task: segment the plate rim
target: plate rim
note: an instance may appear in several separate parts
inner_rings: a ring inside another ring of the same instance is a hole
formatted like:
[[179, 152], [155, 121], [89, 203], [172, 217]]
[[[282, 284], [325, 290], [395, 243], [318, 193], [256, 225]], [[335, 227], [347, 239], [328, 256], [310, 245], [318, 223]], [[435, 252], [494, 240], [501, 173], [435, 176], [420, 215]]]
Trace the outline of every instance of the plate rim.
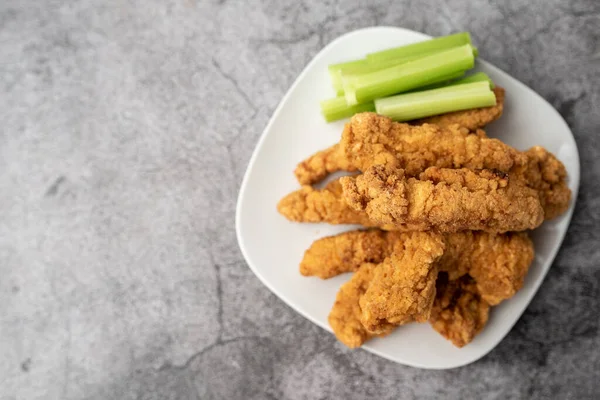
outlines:
[[[326, 45], [309, 61], [281, 99], [262, 132], [254, 148], [253, 152], [245, 170], [243, 179], [238, 193], [236, 206], [235, 225], [236, 235], [239, 247], [246, 263], [255, 276], [274, 294], [289, 307], [302, 316], [323, 329], [331, 333], [332, 331], [323, 325], [309, 314], [301, 310], [282, 293], [271, 285], [268, 281], [250, 261], [242, 232], [240, 214], [250, 175], [267, 135], [289, 97], [315, 63], [322, 57], [326, 50], [348, 37], [375, 30], [392, 30], [412, 34], [417, 34], [426, 38], [433, 37], [424, 33], [401, 27], [387, 26], [371, 26], [347, 32], [337, 37]], [[571, 201], [569, 208], [562, 218], [566, 219], [568, 225], [560, 235], [560, 244], [552, 249], [550, 253], [550, 266], [545, 270], [534, 284], [530, 294], [526, 300], [526, 306], [518, 317], [507, 328], [505, 333], [498, 338], [487, 350], [475, 356], [461, 361], [451, 366], [434, 366], [410, 362], [401, 362], [388, 355], [366, 344], [360, 348], [385, 359], [402, 365], [429, 370], [442, 370], [462, 367], [477, 361], [490, 353], [510, 332], [526, 311], [554, 263], [556, 256], [561, 248], [569, 228], [576, 205], [580, 183], [580, 158], [577, 143], [570, 127], [559, 112], [544, 98], [532, 89], [510, 74], [478, 57], [478, 62], [491, 69], [505, 74], [515, 81], [517, 85], [536, 96], [542, 101], [549, 105], [552, 111], [566, 126], [574, 145], [574, 160], [576, 168], [576, 176], [568, 176], [573, 185]]]

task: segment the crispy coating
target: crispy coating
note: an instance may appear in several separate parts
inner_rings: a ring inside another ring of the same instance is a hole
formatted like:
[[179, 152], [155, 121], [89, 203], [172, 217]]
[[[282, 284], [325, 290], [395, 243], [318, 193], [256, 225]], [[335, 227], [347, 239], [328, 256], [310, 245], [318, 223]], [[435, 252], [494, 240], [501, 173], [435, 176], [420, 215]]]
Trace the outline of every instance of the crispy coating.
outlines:
[[437, 126], [446, 127], [455, 124], [473, 131], [483, 127], [496, 120], [502, 115], [504, 103], [505, 93], [504, 89], [496, 86], [493, 90], [496, 96], [497, 102], [495, 106], [453, 112], [425, 118], [411, 122], [411, 124], [420, 125], [425, 123], [439, 125]]
[[476, 282], [477, 288], [483, 299], [491, 305], [496, 305], [502, 301], [511, 297], [522, 288], [525, 277], [534, 258], [534, 245], [525, 232], [523, 232], [492, 236], [480, 235], [477, 241], [473, 241], [469, 253], [471, 260], [471, 267], [468, 272]]
[[435, 229], [441, 232], [455, 232], [465, 230], [481, 230], [492, 232], [520, 231], [535, 228], [543, 222], [544, 213], [536, 191], [517, 182], [511, 181], [495, 172], [487, 170], [477, 171], [466, 169], [445, 169], [434, 167], [429, 168], [416, 179], [406, 177], [403, 170], [396, 170], [380, 165], [376, 165], [357, 177], [344, 177], [340, 179], [346, 202], [357, 211], [366, 211], [369, 219], [379, 224], [406, 227], [413, 230], [424, 231]]
[[435, 283], [438, 273], [437, 262], [443, 253], [444, 249], [444, 242], [441, 235], [430, 232], [414, 232], [401, 234], [401, 239], [397, 241], [392, 254], [381, 263], [375, 270], [371, 281], [366, 291], [359, 301], [361, 312], [361, 322], [368, 332], [377, 334], [387, 332], [390, 325], [398, 325], [413, 321], [423, 322], [428, 320], [435, 295]]
[[404, 169], [406, 176], [417, 176], [429, 167], [484, 169], [490, 169], [508, 172], [513, 166], [525, 164], [527, 157], [513, 148], [496, 139], [467, 134], [466, 130], [456, 125], [451, 125], [445, 128], [429, 124], [417, 126], [394, 122], [389, 118], [372, 113], [361, 113], [353, 116], [345, 128], [342, 135], [341, 147], [352, 164], [363, 172], [373, 165], [384, 165]]
[[357, 169], [351, 165], [348, 159], [342, 150], [339, 144], [336, 143], [332, 146], [316, 153], [312, 155], [298, 164], [294, 172], [299, 183], [303, 185], [310, 185], [321, 181], [328, 175], [334, 172], [341, 171], [346, 171], [353, 172]]
[[446, 245], [444, 254], [439, 262], [441, 271], [447, 272], [450, 280], [455, 280], [468, 273], [476, 282], [478, 291], [488, 304], [495, 305], [513, 296], [523, 285], [524, 279], [534, 258], [534, 247], [526, 232], [510, 232], [503, 234], [494, 234], [478, 231], [466, 231], [464, 232], [445, 235]]
[[377, 227], [386, 230], [409, 231], [409, 227], [395, 226], [381, 224], [371, 221], [366, 213], [355, 210], [347, 204], [343, 197], [343, 191], [339, 178], [328, 183], [325, 188], [319, 189], [306, 185], [300, 189], [287, 195], [281, 199], [277, 206], [278, 211], [289, 220], [295, 222], [299, 222], [316, 223], [323, 222], [336, 225], [339, 224], [358, 224], [367, 227]]
[[[479, 231], [465, 231], [444, 235], [445, 251], [438, 262], [439, 270], [447, 273], [450, 280], [455, 280], [469, 273], [475, 280], [478, 290], [487, 303], [494, 305], [513, 296], [523, 285], [524, 279], [534, 258], [534, 245], [525, 232], [496, 234]], [[396, 242], [407, 236], [396, 232], [387, 232], [375, 229], [350, 231], [316, 240], [306, 252], [300, 264], [300, 272], [306, 276], [316, 276], [326, 279], [347, 272], [354, 272], [364, 263], [380, 263], [392, 254]]]
[[344, 284], [339, 290], [334, 304], [328, 318], [329, 323], [338, 339], [347, 346], [351, 348], [359, 347], [367, 340], [374, 336], [383, 336], [393, 331], [394, 325], [389, 325], [381, 328], [380, 332], [376, 335], [368, 332], [364, 327], [360, 321], [361, 311], [359, 303], [360, 297], [364, 294], [374, 275], [374, 271], [379, 265], [368, 263], [362, 265], [349, 281]]
[[[459, 130], [465, 134], [465, 129], [474, 133], [481, 138], [486, 137], [485, 132], [479, 129], [499, 118], [502, 114], [504, 102], [504, 89], [497, 87], [494, 90], [496, 96], [497, 102], [496, 106], [453, 112], [409, 122], [410, 125], [434, 124], [442, 128], [446, 128], [452, 125], [457, 125], [464, 129]], [[336, 144], [326, 149], [318, 152], [299, 163], [295, 170], [295, 174], [300, 184], [305, 185], [313, 184], [319, 182], [329, 174], [338, 171], [348, 171], [352, 172], [357, 170], [350, 161], [339, 144]]]
[[278, 211], [290, 221], [299, 222], [326, 222], [332, 224], [360, 224], [364, 226], [376, 226], [376, 224], [371, 222], [366, 213], [357, 211], [348, 206], [342, 196], [342, 189], [339, 180], [331, 181], [324, 189], [316, 189], [307, 185], [303, 186], [300, 190], [290, 193], [280, 200], [277, 206]]
[[568, 209], [571, 196], [571, 192], [566, 183], [567, 174], [564, 165], [552, 154], [542, 147], [536, 146], [531, 148], [524, 153], [527, 157], [527, 163], [523, 165], [515, 165], [508, 175], [512, 178], [520, 180], [524, 182], [530, 187], [538, 191], [540, 196], [540, 200], [545, 211], [545, 219], [552, 219], [562, 214]]
[[395, 243], [402, 237], [398, 232], [386, 232], [374, 229], [372, 230], [358, 230], [347, 232], [337, 235], [323, 238], [315, 241], [305, 253], [300, 265], [300, 273], [305, 276], [317, 276], [323, 279], [327, 279], [345, 272], [355, 272], [363, 263], [380, 263], [391, 254]]
[[476, 335], [481, 332], [488, 320], [489, 310], [489, 304], [482, 299], [473, 280], [467, 274], [458, 280], [450, 281], [445, 273], [440, 273], [436, 285], [437, 292], [431, 313], [430, 322], [433, 328], [459, 348], [471, 342]]
[[545, 215], [545, 219], [552, 219], [566, 211], [569, 205], [571, 193], [566, 183], [566, 168], [557, 158], [542, 147], [537, 146], [521, 153], [496, 139], [491, 139], [478, 135], [465, 135], [463, 130], [456, 125], [450, 125], [443, 129], [433, 125], [412, 126], [393, 122], [388, 118], [371, 113], [362, 113], [354, 116], [344, 130], [341, 143], [341, 147], [352, 164], [364, 172], [369, 166], [380, 164], [403, 168], [407, 176], [416, 176], [428, 167], [484, 169], [492, 169], [507, 173], [511, 180], [519, 180], [529, 187], [538, 191]]

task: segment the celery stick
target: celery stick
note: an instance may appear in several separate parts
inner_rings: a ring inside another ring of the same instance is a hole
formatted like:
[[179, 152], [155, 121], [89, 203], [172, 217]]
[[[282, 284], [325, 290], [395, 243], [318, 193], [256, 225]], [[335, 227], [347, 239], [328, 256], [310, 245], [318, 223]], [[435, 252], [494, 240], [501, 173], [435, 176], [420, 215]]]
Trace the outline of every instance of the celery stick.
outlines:
[[416, 89], [411, 91], [412, 92], [428, 90], [444, 87], [476, 82], [487, 81], [489, 84], [491, 89], [493, 89], [494, 85], [491, 79], [488, 75], [482, 72], [479, 72], [460, 79], [452, 80], [453, 79], [461, 77], [459, 76], [450, 78], [446, 80], [420, 87]]
[[468, 109], [492, 106], [496, 104], [496, 99], [494, 94], [490, 89], [488, 82], [482, 81], [419, 92], [402, 94], [386, 98], [374, 100], [377, 113], [384, 115], [398, 121], [406, 121], [444, 113]]
[[430, 87], [435, 88], [444, 86], [445, 84], [454, 80], [455, 79], [462, 78], [466, 72], [461, 70], [457, 72], [439, 77], [433, 78], [425, 83], [425, 86], [421, 86], [418, 88], [410, 91], [420, 91], [425, 90]]
[[[425, 53], [417, 54], [390, 59], [382, 60], [378, 62], [348, 64], [335, 69], [334, 71], [330, 70], [330, 74], [335, 74], [339, 76], [333, 77], [332, 75], [332, 81], [335, 81], [339, 85], [342, 81], [342, 77], [345, 75], [357, 75], [375, 72], [381, 70], [421, 58], [427, 55], [431, 55], [445, 50], [434, 50]], [[475, 57], [475, 49], [473, 46], [474, 55]]]
[[355, 60], [346, 62], [329, 65], [328, 69], [331, 81], [333, 88], [338, 92], [342, 90], [342, 83], [340, 71], [345, 68], [354, 67], [368, 64], [366, 59]]
[[397, 65], [418, 59], [431, 54], [439, 52], [440, 51], [431, 51], [426, 53], [415, 54], [399, 57], [384, 59], [383, 60], [345, 66], [341, 67], [337, 71], [342, 74], [349, 75], [356, 75], [374, 72]]
[[374, 72], [397, 65], [420, 58], [423, 55], [417, 54], [415, 55], [407, 56], [399, 58], [384, 60], [380, 62], [369, 63], [364, 60], [359, 60], [352, 62], [337, 64], [329, 66], [329, 73], [332, 84], [338, 95], [343, 92], [343, 75], [357, 75]]
[[471, 44], [470, 34], [467, 32], [461, 32], [424, 41], [385, 50], [373, 53], [367, 54], [366, 59], [370, 62], [378, 62], [383, 60], [390, 59], [437, 50], [444, 50], [467, 44]]
[[321, 101], [321, 111], [327, 122], [331, 122], [337, 120], [350, 117], [357, 113], [371, 111], [375, 111], [375, 106], [373, 102], [366, 103], [352, 106], [348, 106], [344, 96], [339, 96], [334, 98]]
[[491, 89], [495, 88], [494, 87], [494, 84], [490, 77], [486, 74], [482, 72], [478, 72], [458, 80], [450, 82], [447, 86], [461, 85], [462, 84], [478, 82], [482, 82], [484, 81], [489, 83]]
[[343, 88], [348, 105], [353, 105], [399, 93], [433, 83], [438, 79], [472, 68], [474, 64], [473, 48], [468, 44], [420, 58], [419, 59], [371, 73], [367, 74], [348, 76], [343, 76]]

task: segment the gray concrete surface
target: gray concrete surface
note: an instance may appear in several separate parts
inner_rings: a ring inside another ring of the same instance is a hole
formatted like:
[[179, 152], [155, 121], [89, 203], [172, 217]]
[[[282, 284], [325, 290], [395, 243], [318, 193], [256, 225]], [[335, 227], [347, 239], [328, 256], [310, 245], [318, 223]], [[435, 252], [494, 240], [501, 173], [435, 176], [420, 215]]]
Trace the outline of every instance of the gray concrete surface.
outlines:
[[[472, 398], [591, 399], [600, 397], [600, 282], [600, 2], [592, 0], [436, 1], [236, 1], [230, 0], [64, 1], [2, 0], [0, 10], [0, 399], [397, 399]], [[582, 186], [575, 215], [563, 247], [538, 295], [508, 337], [487, 357], [467, 367], [446, 371], [424, 371], [394, 364], [362, 351], [350, 351], [286, 306], [252, 275], [238, 249], [233, 227], [237, 191], [252, 150], [276, 105], [306, 63], [328, 42], [345, 32], [372, 25], [402, 26], [435, 35], [470, 29], [484, 57], [532, 87], [561, 111], [574, 132], [581, 153]]]

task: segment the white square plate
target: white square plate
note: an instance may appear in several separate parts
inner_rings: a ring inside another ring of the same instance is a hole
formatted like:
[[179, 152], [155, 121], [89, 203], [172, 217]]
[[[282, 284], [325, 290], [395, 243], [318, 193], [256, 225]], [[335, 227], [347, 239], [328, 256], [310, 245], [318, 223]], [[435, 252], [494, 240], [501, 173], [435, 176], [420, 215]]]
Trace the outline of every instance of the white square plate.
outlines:
[[[296, 311], [330, 332], [327, 317], [339, 286], [349, 278], [349, 274], [326, 280], [302, 277], [297, 269], [305, 249], [317, 238], [338, 233], [352, 227], [291, 223], [276, 212], [276, 205], [280, 198], [299, 187], [293, 173], [296, 164], [311, 154], [338, 141], [345, 121], [327, 124], [320, 113], [319, 101], [333, 96], [327, 72], [329, 64], [360, 58], [370, 52], [428, 39], [427, 35], [404, 29], [389, 27], [375, 27], [355, 31], [341, 36], [323, 49], [307, 66], [281, 101], [260, 139], [251, 159], [242, 184], [237, 205], [236, 226], [239, 245], [251, 269], [266, 286]], [[492, 310], [489, 322], [484, 330], [472, 343], [461, 349], [455, 347], [426, 324], [411, 324], [400, 327], [390, 336], [368, 342], [363, 348], [389, 360], [420, 368], [443, 369], [461, 366], [475, 361], [493, 349], [512, 328], [536, 292], [552, 263], [567, 230], [577, 196], [580, 173], [578, 150], [570, 129], [555, 109], [531, 89], [485, 61], [477, 60], [476, 70], [486, 72], [496, 84], [506, 89], [506, 104], [503, 116], [487, 128], [487, 133], [521, 150], [538, 144], [553, 152], [565, 165], [569, 175], [569, 186], [573, 192], [572, 203], [568, 211], [559, 218], [545, 223], [532, 234], [537, 253], [523, 288], [517, 295]]]

